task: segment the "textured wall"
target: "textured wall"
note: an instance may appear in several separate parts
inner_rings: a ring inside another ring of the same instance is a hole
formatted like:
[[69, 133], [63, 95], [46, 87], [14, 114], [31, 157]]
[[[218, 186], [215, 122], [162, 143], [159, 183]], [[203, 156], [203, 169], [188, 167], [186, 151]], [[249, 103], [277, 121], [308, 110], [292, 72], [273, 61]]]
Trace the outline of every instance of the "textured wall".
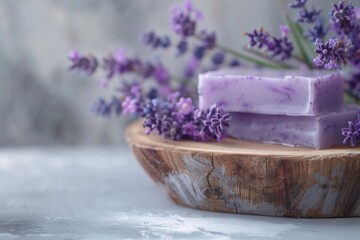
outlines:
[[[156, 29], [160, 32], [168, 32], [169, 7], [176, 1], [153, 0], [27, 0], [0, 0], [0, 146], [9, 145], [74, 144], [116, 144], [123, 143], [123, 129], [128, 120], [123, 118], [106, 120], [94, 117], [89, 111], [89, 106], [98, 96], [106, 93], [95, 85], [96, 76], [92, 81], [66, 71], [66, 59], [68, 51], [75, 48], [84, 52], [93, 51], [99, 54], [104, 54], [118, 47], [127, 47], [129, 51], [150, 56], [151, 52], [138, 45], [139, 33], [151, 29]], [[255, 27], [263, 26], [269, 29], [277, 30], [277, 26], [281, 21], [281, 11], [286, 8], [288, 1], [284, 0], [220, 0], [199, 0], [194, 3], [203, 9], [206, 17], [205, 23], [218, 32], [221, 43], [239, 49], [245, 40], [242, 33]], [[165, 58], [172, 57], [165, 54]]]

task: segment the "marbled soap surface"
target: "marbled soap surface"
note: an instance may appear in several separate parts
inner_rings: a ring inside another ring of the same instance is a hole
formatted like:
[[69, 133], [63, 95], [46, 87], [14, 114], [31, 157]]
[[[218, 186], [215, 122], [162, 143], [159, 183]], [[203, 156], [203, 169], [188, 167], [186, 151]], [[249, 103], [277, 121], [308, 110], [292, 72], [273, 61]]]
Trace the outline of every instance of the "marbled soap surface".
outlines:
[[205, 109], [216, 103], [222, 106], [225, 111], [232, 112], [243, 112], [267, 114], [280, 115], [305, 116], [315, 116], [330, 112], [341, 111], [343, 103], [343, 76], [339, 73], [333, 73], [318, 71], [299, 71], [261, 70], [257, 69], [241, 70], [222, 70], [203, 74], [199, 76], [199, 103], [201, 109]]

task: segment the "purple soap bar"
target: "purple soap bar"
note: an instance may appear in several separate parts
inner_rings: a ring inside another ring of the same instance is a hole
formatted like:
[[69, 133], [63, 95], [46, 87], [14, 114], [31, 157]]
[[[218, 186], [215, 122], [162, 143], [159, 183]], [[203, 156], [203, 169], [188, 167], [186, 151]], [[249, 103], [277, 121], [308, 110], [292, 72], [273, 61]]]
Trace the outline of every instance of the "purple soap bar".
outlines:
[[341, 111], [343, 104], [343, 78], [342, 74], [334, 72], [332, 73], [320, 71], [300, 71], [260, 70], [256, 69], [244, 70], [222, 70], [199, 75], [199, 105], [201, 109], [205, 109], [216, 103], [222, 106], [225, 111], [230, 112], [242, 112], [281, 115], [304, 116], [314, 116], [330, 112]]
[[245, 113], [232, 113], [232, 119], [231, 126], [228, 130], [228, 134], [233, 137], [246, 140], [287, 145], [292, 146], [302, 146], [319, 149], [327, 148], [338, 145], [341, 145], [344, 138], [341, 133], [341, 129], [348, 126], [348, 121], [355, 120], [360, 110], [360, 106], [345, 105], [342, 112], [335, 113], [331, 113], [321, 116], [290, 116], [268, 115]]

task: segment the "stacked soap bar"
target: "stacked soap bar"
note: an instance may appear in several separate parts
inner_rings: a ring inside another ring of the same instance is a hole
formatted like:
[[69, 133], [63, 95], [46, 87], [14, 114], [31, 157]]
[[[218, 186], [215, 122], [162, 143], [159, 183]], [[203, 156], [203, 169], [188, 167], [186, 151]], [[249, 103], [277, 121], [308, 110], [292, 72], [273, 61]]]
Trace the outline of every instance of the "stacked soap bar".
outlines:
[[227, 71], [223, 70], [215, 72], [210, 72], [199, 76], [199, 100], [200, 108], [204, 109], [216, 103], [222, 106], [225, 111], [232, 112], [233, 120], [227, 134], [237, 138], [248, 140], [296, 146], [304, 146], [319, 149], [326, 148], [337, 145], [342, 143], [341, 128], [346, 126], [348, 121], [356, 118], [360, 109], [355, 106], [343, 106], [343, 76], [339, 73], [331, 73], [319, 71], [300, 72], [296, 71], [271, 71], [267, 70]]
[[284, 145], [297, 146], [304, 146], [319, 149], [328, 148], [337, 145], [341, 145], [344, 138], [341, 134], [341, 129], [347, 126], [347, 122], [350, 120], [355, 120], [360, 109], [356, 106], [345, 106], [343, 111], [330, 113], [319, 116], [288, 116], [266, 115], [247, 113], [232, 113], [232, 124], [229, 130], [229, 134], [235, 138], [272, 143], [280, 143]]
[[200, 108], [205, 109], [216, 103], [220, 104], [226, 112], [240, 112], [283, 115], [303, 116], [312, 116], [334, 111], [341, 111], [343, 104], [343, 82], [339, 72], [330, 74], [319, 71], [298, 72], [294, 71], [255, 70], [251, 71], [231, 71], [221, 70], [223, 71], [211, 72], [199, 76], [199, 104]]

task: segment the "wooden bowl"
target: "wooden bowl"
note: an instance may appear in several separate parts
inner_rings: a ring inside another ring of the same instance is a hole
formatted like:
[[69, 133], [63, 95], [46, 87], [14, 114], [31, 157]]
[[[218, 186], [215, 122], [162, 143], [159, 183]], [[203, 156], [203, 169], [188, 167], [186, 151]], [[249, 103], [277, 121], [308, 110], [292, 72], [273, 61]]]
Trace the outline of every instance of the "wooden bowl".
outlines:
[[360, 148], [337, 148], [322, 150], [288, 147], [276, 145], [269, 145], [227, 138], [220, 142], [169, 141], [155, 135], [145, 135], [140, 122], [136, 122], [128, 127], [126, 133], [126, 140], [140, 163], [153, 180], [165, 188], [172, 200], [176, 203], [188, 207], [212, 211], [253, 214], [275, 216], [300, 217], [341, 217], [360, 216]]

